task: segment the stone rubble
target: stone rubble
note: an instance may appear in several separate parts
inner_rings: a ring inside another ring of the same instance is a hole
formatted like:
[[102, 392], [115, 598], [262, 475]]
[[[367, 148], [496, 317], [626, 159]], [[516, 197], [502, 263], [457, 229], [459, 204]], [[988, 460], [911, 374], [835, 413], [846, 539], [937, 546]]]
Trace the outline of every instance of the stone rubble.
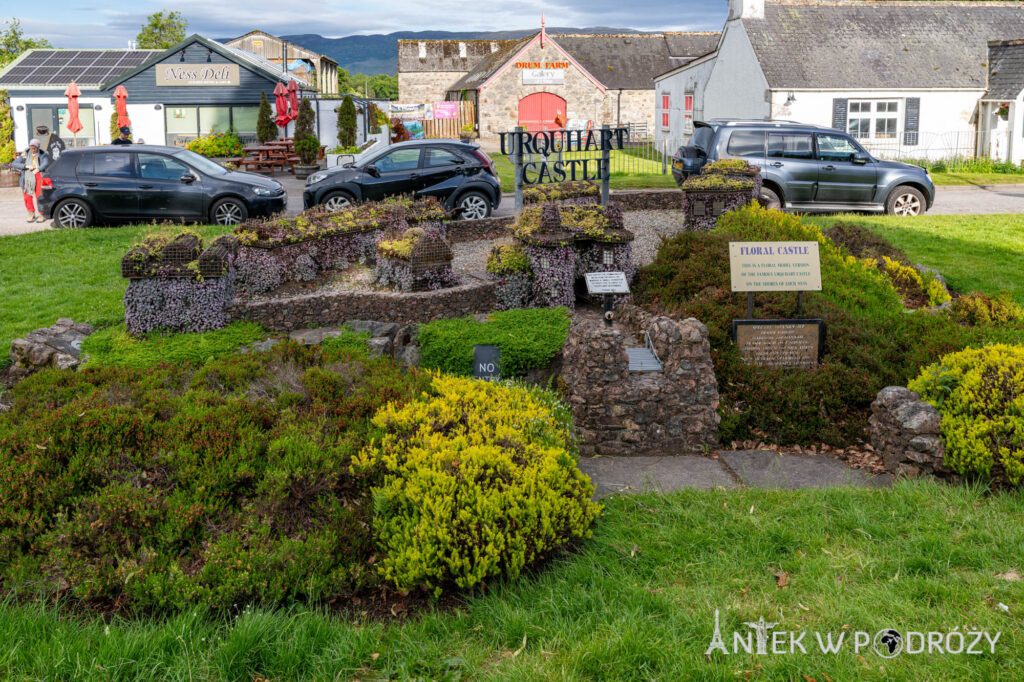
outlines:
[[935, 408], [922, 400], [918, 394], [904, 387], [892, 386], [881, 389], [871, 407], [872, 412], [869, 422], [872, 446], [882, 458], [886, 471], [913, 478], [925, 474], [948, 478], [953, 476], [952, 472], [944, 466], [945, 448], [941, 435], [941, 416]]
[[76, 369], [81, 361], [81, 345], [85, 338], [94, 332], [94, 328], [88, 324], [76, 323], [69, 318], [60, 318], [50, 327], [37, 329], [29, 333], [23, 338], [15, 339], [11, 344], [9, 355], [15, 372], [24, 376], [48, 367], [60, 369]]

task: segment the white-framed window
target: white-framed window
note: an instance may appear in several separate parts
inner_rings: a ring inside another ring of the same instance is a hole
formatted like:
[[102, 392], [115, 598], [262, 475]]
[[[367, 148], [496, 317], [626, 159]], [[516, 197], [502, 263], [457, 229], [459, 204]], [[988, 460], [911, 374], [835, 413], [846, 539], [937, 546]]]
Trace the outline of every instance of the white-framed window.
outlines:
[[683, 129], [684, 133], [693, 133], [694, 105], [694, 94], [692, 91], [685, 93], [684, 98], [683, 121]]
[[900, 105], [899, 100], [850, 100], [848, 107], [848, 132], [853, 136], [860, 139], [892, 139], [897, 137], [899, 132], [899, 115]]

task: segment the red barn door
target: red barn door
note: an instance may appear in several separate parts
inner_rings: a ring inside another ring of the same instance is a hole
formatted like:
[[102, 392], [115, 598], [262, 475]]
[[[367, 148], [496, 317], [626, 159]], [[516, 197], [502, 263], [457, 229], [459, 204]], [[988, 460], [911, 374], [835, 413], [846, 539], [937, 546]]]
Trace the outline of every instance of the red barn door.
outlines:
[[560, 128], [553, 122], [557, 113], [566, 118], [566, 101], [561, 97], [552, 93], [544, 92], [529, 94], [519, 101], [519, 125], [524, 127], [529, 131], [533, 132], [541, 130], [555, 130]]

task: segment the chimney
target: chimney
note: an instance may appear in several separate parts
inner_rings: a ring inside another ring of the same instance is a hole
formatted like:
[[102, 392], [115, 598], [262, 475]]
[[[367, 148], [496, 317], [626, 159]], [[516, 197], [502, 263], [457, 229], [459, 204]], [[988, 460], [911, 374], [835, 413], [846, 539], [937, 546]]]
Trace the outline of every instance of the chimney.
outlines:
[[765, 0], [729, 0], [729, 20], [738, 19], [763, 19]]

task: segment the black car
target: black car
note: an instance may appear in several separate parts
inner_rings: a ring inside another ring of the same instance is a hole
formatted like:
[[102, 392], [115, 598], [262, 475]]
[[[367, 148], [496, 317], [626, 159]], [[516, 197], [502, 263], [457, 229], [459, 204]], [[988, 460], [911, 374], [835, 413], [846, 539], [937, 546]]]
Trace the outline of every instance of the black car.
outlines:
[[705, 122], [697, 120], [690, 142], [678, 150], [673, 158], [673, 175], [678, 185], [690, 174], [699, 173], [704, 164], [721, 159], [738, 158], [761, 167], [763, 182], [761, 203], [768, 207], [798, 210], [803, 212], [849, 210], [884, 212], [897, 215], [912, 216], [924, 213], [934, 202], [935, 188], [927, 170], [921, 167], [898, 162], [875, 159], [850, 134], [826, 127], [782, 121], [747, 121], [715, 119]]
[[419, 140], [397, 143], [357, 163], [350, 163], [315, 173], [308, 178], [303, 197], [305, 209], [322, 204], [332, 211], [361, 201], [374, 201], [398, 195], [435, 196], [449, 210], [459, 210], [463, 219], [485, 218], [499, 205], [501, 198], [500, 182], [490, 158], [475, 144], [451, 140]]
[[53, 188], [44, 188], [39, 202], [41, 211], [45, 217], [54, 219], [58, 227], [78, 228], [107, 223], [162, 220], [210, 223], [225, 225], [237, 224], [253, 216], [266, 216], [283, 211], [288, 203], [284, 187], [277, 181], [247, 172], [231, 171], [196, 153], [179, 148], [150, 145], [106, 146], [66, 150], [45, 172]]

